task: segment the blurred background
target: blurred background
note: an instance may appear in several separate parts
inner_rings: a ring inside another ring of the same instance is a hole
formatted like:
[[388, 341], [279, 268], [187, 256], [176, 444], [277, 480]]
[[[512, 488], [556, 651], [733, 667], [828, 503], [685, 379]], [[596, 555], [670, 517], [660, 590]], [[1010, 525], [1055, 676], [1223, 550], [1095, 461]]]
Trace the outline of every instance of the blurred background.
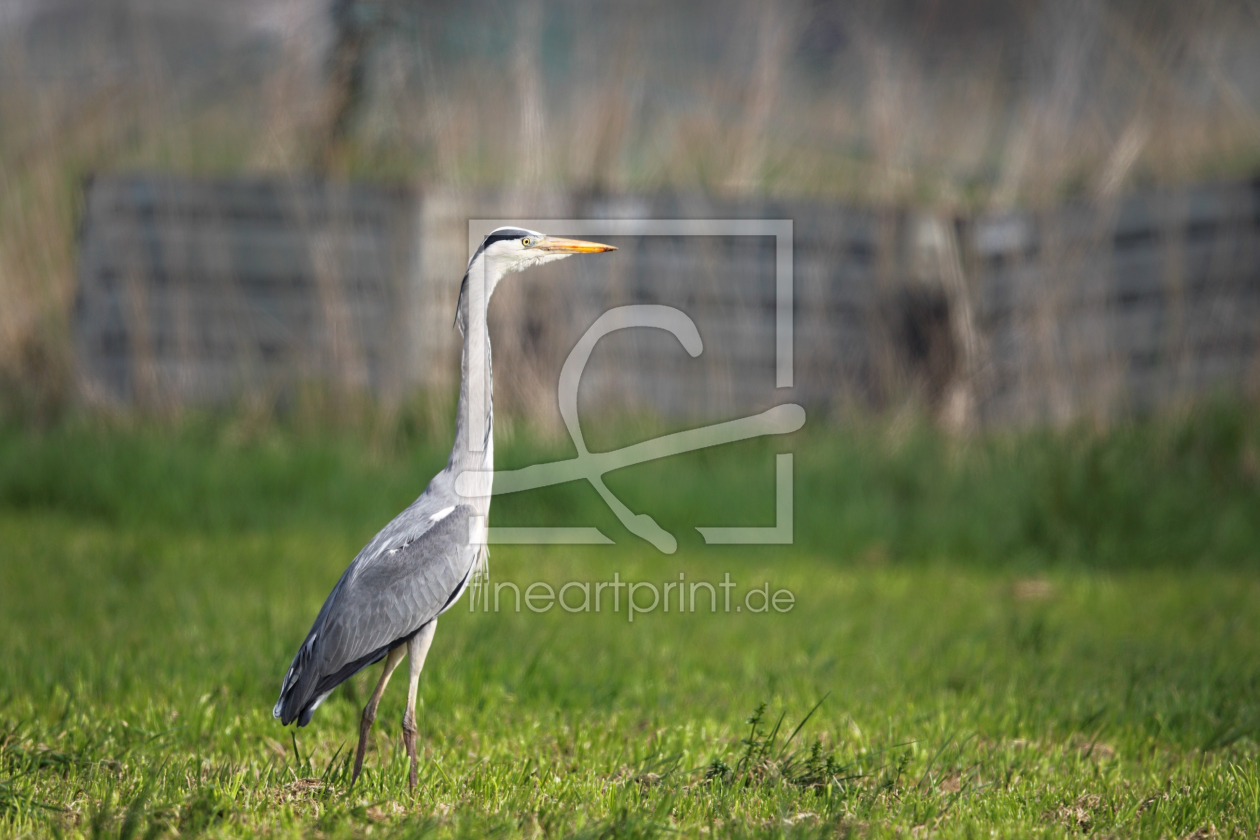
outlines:
[[[603, 338], [584, 373], [580, 409], [595, 450], [797, 401], [810, 417], [800, 435], [623, 471], [622, 490], [692, 534], [696, 523], [768, 516], [774, 449], [800, 451], [797, 543], [830, 556], [1032, 558], [1126, 565], [1214, 557], [1253, 563], [1260, 527], [1246, 509], [1260, 497], [1260, 448], [1253, 404], [1260, 387], [1260, 12], [1254, 3], [1070, 2], [658, 3], [415, 3], [402, 0], [275, 0], [207, 5], [166, 0], [5, 0], [0, 18], [0, 402], [8, 444], [0, 500], [123, 518], [132, 505], [163, 520], [251, 523], [286, 497], [323, 504], [309, 471], [327, 440], [348, 441], [372, 469], [442, 456], [451, 434], [460, 339], [451, 322], [474, 219], [551, 219], [787, 219], [793, 223], [794, 387], [775, 388], [775, 237], [610, 236], [620, 251], [516, 276], [497, 294], [492, 319], [501, 459], [508, 468], [571, 452], [557, 411], [556, 384], [566, 354], [601, 312], [624, 303], [668, 303], [694, 318], [706, 346], [697, 359], [659, 330], [625, 331]], [[525, 525], [609, 517], [585, 486], [504, 497], [499, 521]], [[298, 448], [269, 484], [244, 466], [224, 485], [219, 474], [276, 435]], [[378, 500], [380, 517], [413, 496], [413, 477], [398, 475], [397, 495]]]
[[683, 307], [699, 324], [707, 351], [693, 363], [666, 336], [611, 336], [591, 364], [583, 405], [638, 416], [726, 418], [791, 397], [820, 419], [904, 410], [951, 428], [1101, 422], [1191, 403], [1208, 394], [1254, 395], [1260, 381], [1260, 14], [1255, 3], [896, 1], [846, 3], [417, 3], [404, 0], [270, 0], [208, 4], [163, 0], [4, 0], [0, 10], [0, 391], [6, 413], [42, 424], [80, 407], [172, 417], [191, 408], [347, 416], [450, 404], [458, 340], [449, 326], [472, 218], [788, 218], [795, 223], [796, 389], [773, 391], [773, 242], [751, 237], [625, 240], [615, 260], [582, 262], [505, 287], [493, 323], [503, 417], [556, 431], [554, 385], [563, 356], [600, 311], [621, 302], [660, 302]]
[[[416, 814], [451, 815], [462, 836], [654, 835], [624, 815], [684, 814], [661, 831], [795, 832], [786, 816], [846, 819], [842, 833], [931, 832], [1025, 836], [1063, 830], [1161, 837], [1256, 836], [1260, 816], [1260, 134], [1260, 0], [693, 0], [460, 0], [0, 0], [0, 674], [0, 815], [16, 832], [133, 836], [144, 808], [150, 836], [203, 830], [359, 836], [376, 817], [313, 782], [354, 729], [370, 675], [348, 682], [292, 742], [268, 715], [279, 675], [346, 562], [445, 465], [453, 435], [460, 337], [452, 322], [473, 220], [534, 220], [549, 234], [581, 235], [547, 219], [766, 219], [792, 222], [794, 386], [776, 388], [774, 236], [589, 236], [620, 248], [509, 277], [492, 303], [497, 467], [504, 470], [573, 456], [556, 404], [562, 361], [602, 311], [628, 302], [674, 305], [696, 321], [705, 350], [695, 359], [662, 330], [621, 331], [600, 341], [583, 376], [579, 411], [592, 452], [798, 402], [808, 413], [804, 429], [623, 468], [605, 477], [612, 492], [678, 538], [672, 557], [630, 534], [585, 481], [495, 498], [492, 526], [596, 526], [615, 546], [495, 546], [494, 582], [734, 580], [793, 590], [797, 606], [785, 615], [593, 615], [448, 612], [422, 683], [424, 742], [448, 786], [425, 783]], [[789, 774], [757, 770], [719, 790], [698, 782], [757, 743], [744, 721], [760, 704], [789, 731], [829, 696], [794, 745], [845, 776], [826, 806], [814, 785], [746, 810]], [[776, 455], [793, 453], [793, 545], [707, 546], [696, 528], [776, 525]], [[403, 767], [394, 737], [403, 695], [392, 691], [378, 725], [380, 758]], [[367, 803], [401, 798], [404, 775], [372, 758]], [[650, 761], [676, 752], [695, 775], [673, 775]]]

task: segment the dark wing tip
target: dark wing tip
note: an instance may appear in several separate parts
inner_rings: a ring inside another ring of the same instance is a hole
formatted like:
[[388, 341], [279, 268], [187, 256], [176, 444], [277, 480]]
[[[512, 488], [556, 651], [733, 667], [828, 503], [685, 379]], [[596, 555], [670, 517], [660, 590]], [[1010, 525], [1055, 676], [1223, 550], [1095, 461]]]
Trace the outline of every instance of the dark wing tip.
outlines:
[[280, 719], [282, 725], [288, 725], [297, 717], [300, 709], [305, 705], [310, 692], [310, 679], [303, 679], [309, 676], [312, 644], [312, 639], [309, 635], [299, 650], [284, 677], [279, 697], [272, 710], [274, 718]]

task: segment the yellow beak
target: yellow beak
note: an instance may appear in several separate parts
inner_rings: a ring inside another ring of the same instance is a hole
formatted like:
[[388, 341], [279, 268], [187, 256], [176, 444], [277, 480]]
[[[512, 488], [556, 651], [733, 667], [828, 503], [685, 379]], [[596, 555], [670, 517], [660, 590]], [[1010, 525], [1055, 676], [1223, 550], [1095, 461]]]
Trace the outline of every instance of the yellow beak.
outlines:
[[597, 253], [617, 250], [614, 246], [586, 241], [551, 237], [547, 237], [535, 248], [539, 250], [551, 253], [579, 254], [588, 253]]

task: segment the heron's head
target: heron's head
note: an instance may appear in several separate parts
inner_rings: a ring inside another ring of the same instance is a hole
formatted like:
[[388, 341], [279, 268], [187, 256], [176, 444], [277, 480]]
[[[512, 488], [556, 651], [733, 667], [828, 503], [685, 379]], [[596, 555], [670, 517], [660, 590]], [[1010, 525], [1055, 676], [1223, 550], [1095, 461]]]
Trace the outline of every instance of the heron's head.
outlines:
[[456, 319], [462, 330], [463, 307], [468, 291], [469, 276], [482, 271], [488, 300], [502, 276], [534, 266], [557, 261], [576, 254], [598, 253], [616, 250], [615, 246], [578, 240], [555, 237], [535, 231], [514, 227], [501, 227], [488, 234], [470, 260], [461, 290]]
[[485, 238], [469, 263], [470, 270], [479, 258], [483, 259], [489, 277], [499, 278], [503, 275], [530, 267], [556, 261], [577, 254], [597, 253], [616, 250], [613, 246], [577, 240], [554, 237], [535, 231], [513, 227], [502, 227], [493, 231]]

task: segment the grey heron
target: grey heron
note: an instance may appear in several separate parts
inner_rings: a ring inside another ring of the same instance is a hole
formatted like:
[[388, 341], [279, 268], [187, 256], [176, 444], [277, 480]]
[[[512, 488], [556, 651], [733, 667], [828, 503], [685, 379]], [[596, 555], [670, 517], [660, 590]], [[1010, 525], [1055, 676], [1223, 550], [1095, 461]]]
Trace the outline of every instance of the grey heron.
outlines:
[[[554, 237], [521, 228], [503, 227], [489, 233], [469, 261], [460, 292], [455, 320], [464, 336], [455, 438], [447, 466], [432, 479], [422, 494], [378, 533], [355, 557], [330, 593], [286, 673], [272, 714], [284, 724], [308, 725], [314, 711], [338, 685], [366, 667], [384, 659], [380, 677], [362, 713], [350, 788], [360, 775], [369, 732], [390, 677], [405, 655], [409, 657], [409, 686], [402, 726], [404, 744], [410, 761], [409, 785], [414, 789], [417, 781], [415, 705], [419, 677], [441, 614], [453, 606], [471, 582], [485, 570], [488, 555], [484, 539], [474, 539], [469, 530], [483, 527], [489, 512], [493, 464], [492, 370], [485, 318], [489, 300], [502, 277], [512, 272], [579, 254], [616, 250], [612, 246]], [[455, 489], [456, 478], [467, 470], [483, 476], [473, 493], [461, 496]], [[471, 336], [484, 337], [483, 348]]]

